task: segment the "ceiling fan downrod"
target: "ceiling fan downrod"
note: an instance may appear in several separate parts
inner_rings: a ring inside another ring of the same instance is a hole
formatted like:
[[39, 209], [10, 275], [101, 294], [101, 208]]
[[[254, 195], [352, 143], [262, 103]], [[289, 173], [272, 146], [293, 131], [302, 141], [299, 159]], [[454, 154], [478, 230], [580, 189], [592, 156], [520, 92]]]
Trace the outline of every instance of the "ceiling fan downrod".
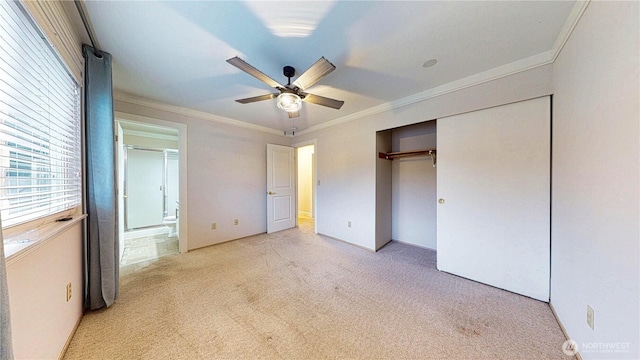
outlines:
[[284, 66], [283, 68], [283, 72], [284, 76], [288, 78], [288, 81], [287, 86], [290, 86], [291, 84], [291, 79], [295, 74], [295, 68], [294, 68], [291, 66]]

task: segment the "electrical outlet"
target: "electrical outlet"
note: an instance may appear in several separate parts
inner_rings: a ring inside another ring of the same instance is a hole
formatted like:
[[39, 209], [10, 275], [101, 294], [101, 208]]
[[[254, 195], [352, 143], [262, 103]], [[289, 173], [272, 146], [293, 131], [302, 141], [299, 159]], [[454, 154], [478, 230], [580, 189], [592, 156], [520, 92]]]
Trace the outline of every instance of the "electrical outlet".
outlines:
[[589, 327], [593, 330], [594, 330], [594, 309], [589, 305], [587, 305], [587, 323]]
[[234, 219], [234, 225], [239, 225], [239, 219]]
[[72, 287], [71, 283], [68, 283], [66, 286], [66, 301], [69, 302], [72, 296]]
[[211, 223], [211, 230], [216, 230], [217, 228], [217, 223], [213, 222], [215, 223]]
[[350, 227], [351, 229], [352, 225], [351, 220], [350, 222], [349, 220], [347, 225], [349, 229]]

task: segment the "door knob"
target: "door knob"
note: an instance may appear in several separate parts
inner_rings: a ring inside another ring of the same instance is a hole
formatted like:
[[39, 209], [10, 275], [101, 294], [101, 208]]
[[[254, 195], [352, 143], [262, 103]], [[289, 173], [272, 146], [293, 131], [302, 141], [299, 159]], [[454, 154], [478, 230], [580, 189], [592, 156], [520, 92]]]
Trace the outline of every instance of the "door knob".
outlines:
[[445, 202], [445, 200], [441, 198], [442, 199], [440, 199], [437, 201], [441, 204], [444, 204]]
[[274, 195], [277, 193], [270, 191], [267, 193], [270, 195]]

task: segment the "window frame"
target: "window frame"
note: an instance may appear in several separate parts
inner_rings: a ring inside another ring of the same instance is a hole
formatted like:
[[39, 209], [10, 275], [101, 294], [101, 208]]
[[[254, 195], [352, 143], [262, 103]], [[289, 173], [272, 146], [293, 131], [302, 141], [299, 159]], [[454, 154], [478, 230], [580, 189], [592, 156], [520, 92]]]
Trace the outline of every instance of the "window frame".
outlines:
[[[83, 110], [82, 84], [70, 69], [63, 57], [46, 35], [46, 31], [39, 26], [37, 20], [27, 8], [33, 4], [25, 4], [11, 1], [8, 5], [20, 18], [19, 22], [32, 27], [26, 30], [21, 29], [20, 40], [24, 40], [28, 36], [38, 35], [39, 39], [32, 38], [41, 43], [36, 46], [43, 50], [48, 58], [44, 63], [49, 64], [53, 63], [60, 66], [56, 71], [56, 76], [69, 76], [62, 81], [71, 80], [74, 90], [72, 102], [73, 108], [70, 114], [74, 117], [70, 122], [74, 134], [73, 138], [68, 137], [46, 142], [59, 147], [61, 142], [67, 142], [67, 146], [71, 145], [73, 152], [71, 167], [60, 165], [51, 165], [60, 159], [49, 159], [49, 163], [45, 167], [49, 168], [48, 177], [53, 180], [51, 168], [70, 170], [76, 172], [74, 177], [63, 177], [55, 181], [73, 181], [71, 185], [74, 189], [69, 192], [74, 196], [72, 202], [61, 209], [49, 210], [45, 212], [39, 211], [37, 217], [30, 219], [11, 222], [6, 226], [4, 220], [2, 230], [6, 237], [30, 231], [51, 223], [60, 218], [77, 216], [82, 214], [84, 199], [83, 190], [84, 184], [83, 123], [82, 108]], [[3, 187], [1, 196], [5, 197], [4, 190], [4, 184], [7, 178], [4, 171], [22, 171], [19, 166], [12, 170], [10, 166], [4, 168], [0, 172], [0, 177]], [[50, 68], [42, 65], [44, 77], [53, 77]], [[7, 157], [1, 162], [20, 163], [21, 159]], [[23, 120], [31, 125], [34, 119], [26, 116]], [[48, 83], [46, 88], [50, 94], [52, 85]], [[15, 98], [12, 94], [8, 94], [7, 101]], [[48, 107], [47, 116], [51, 114], [51, 106]], [[34, 166], [33, 159], [27, 161]], [[65, 97], [70, 94], [65, 91]], [[3, 148], [8, 149], [6, 145], [2, 145]], [[25, 60], [22, 56], [19, 60]], [[17, 70], [14, 74], [20, 74]], [[10, 73], [7, 82], [11, 78]], [[9, 16], [14, 16], [12, 12]], [[47, 193], [51, 196], [51, 191]], [[64, 124], [68, 124], [65, 120]]]

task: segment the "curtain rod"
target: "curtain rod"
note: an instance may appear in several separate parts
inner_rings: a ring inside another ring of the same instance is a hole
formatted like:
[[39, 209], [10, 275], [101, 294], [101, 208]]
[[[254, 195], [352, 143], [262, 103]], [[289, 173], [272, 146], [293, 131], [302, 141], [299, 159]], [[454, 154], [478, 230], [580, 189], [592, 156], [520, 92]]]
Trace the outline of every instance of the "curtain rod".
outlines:
[[101, 51], [96, 44], [95, 38], [90, 26], [82, 5], [82, 0], [74, 0], [75, 5], [83, 23], [85, 30], [88, 35], [93, 48], [94, 48], [94, 54], [98, 57], [102, 57]]

